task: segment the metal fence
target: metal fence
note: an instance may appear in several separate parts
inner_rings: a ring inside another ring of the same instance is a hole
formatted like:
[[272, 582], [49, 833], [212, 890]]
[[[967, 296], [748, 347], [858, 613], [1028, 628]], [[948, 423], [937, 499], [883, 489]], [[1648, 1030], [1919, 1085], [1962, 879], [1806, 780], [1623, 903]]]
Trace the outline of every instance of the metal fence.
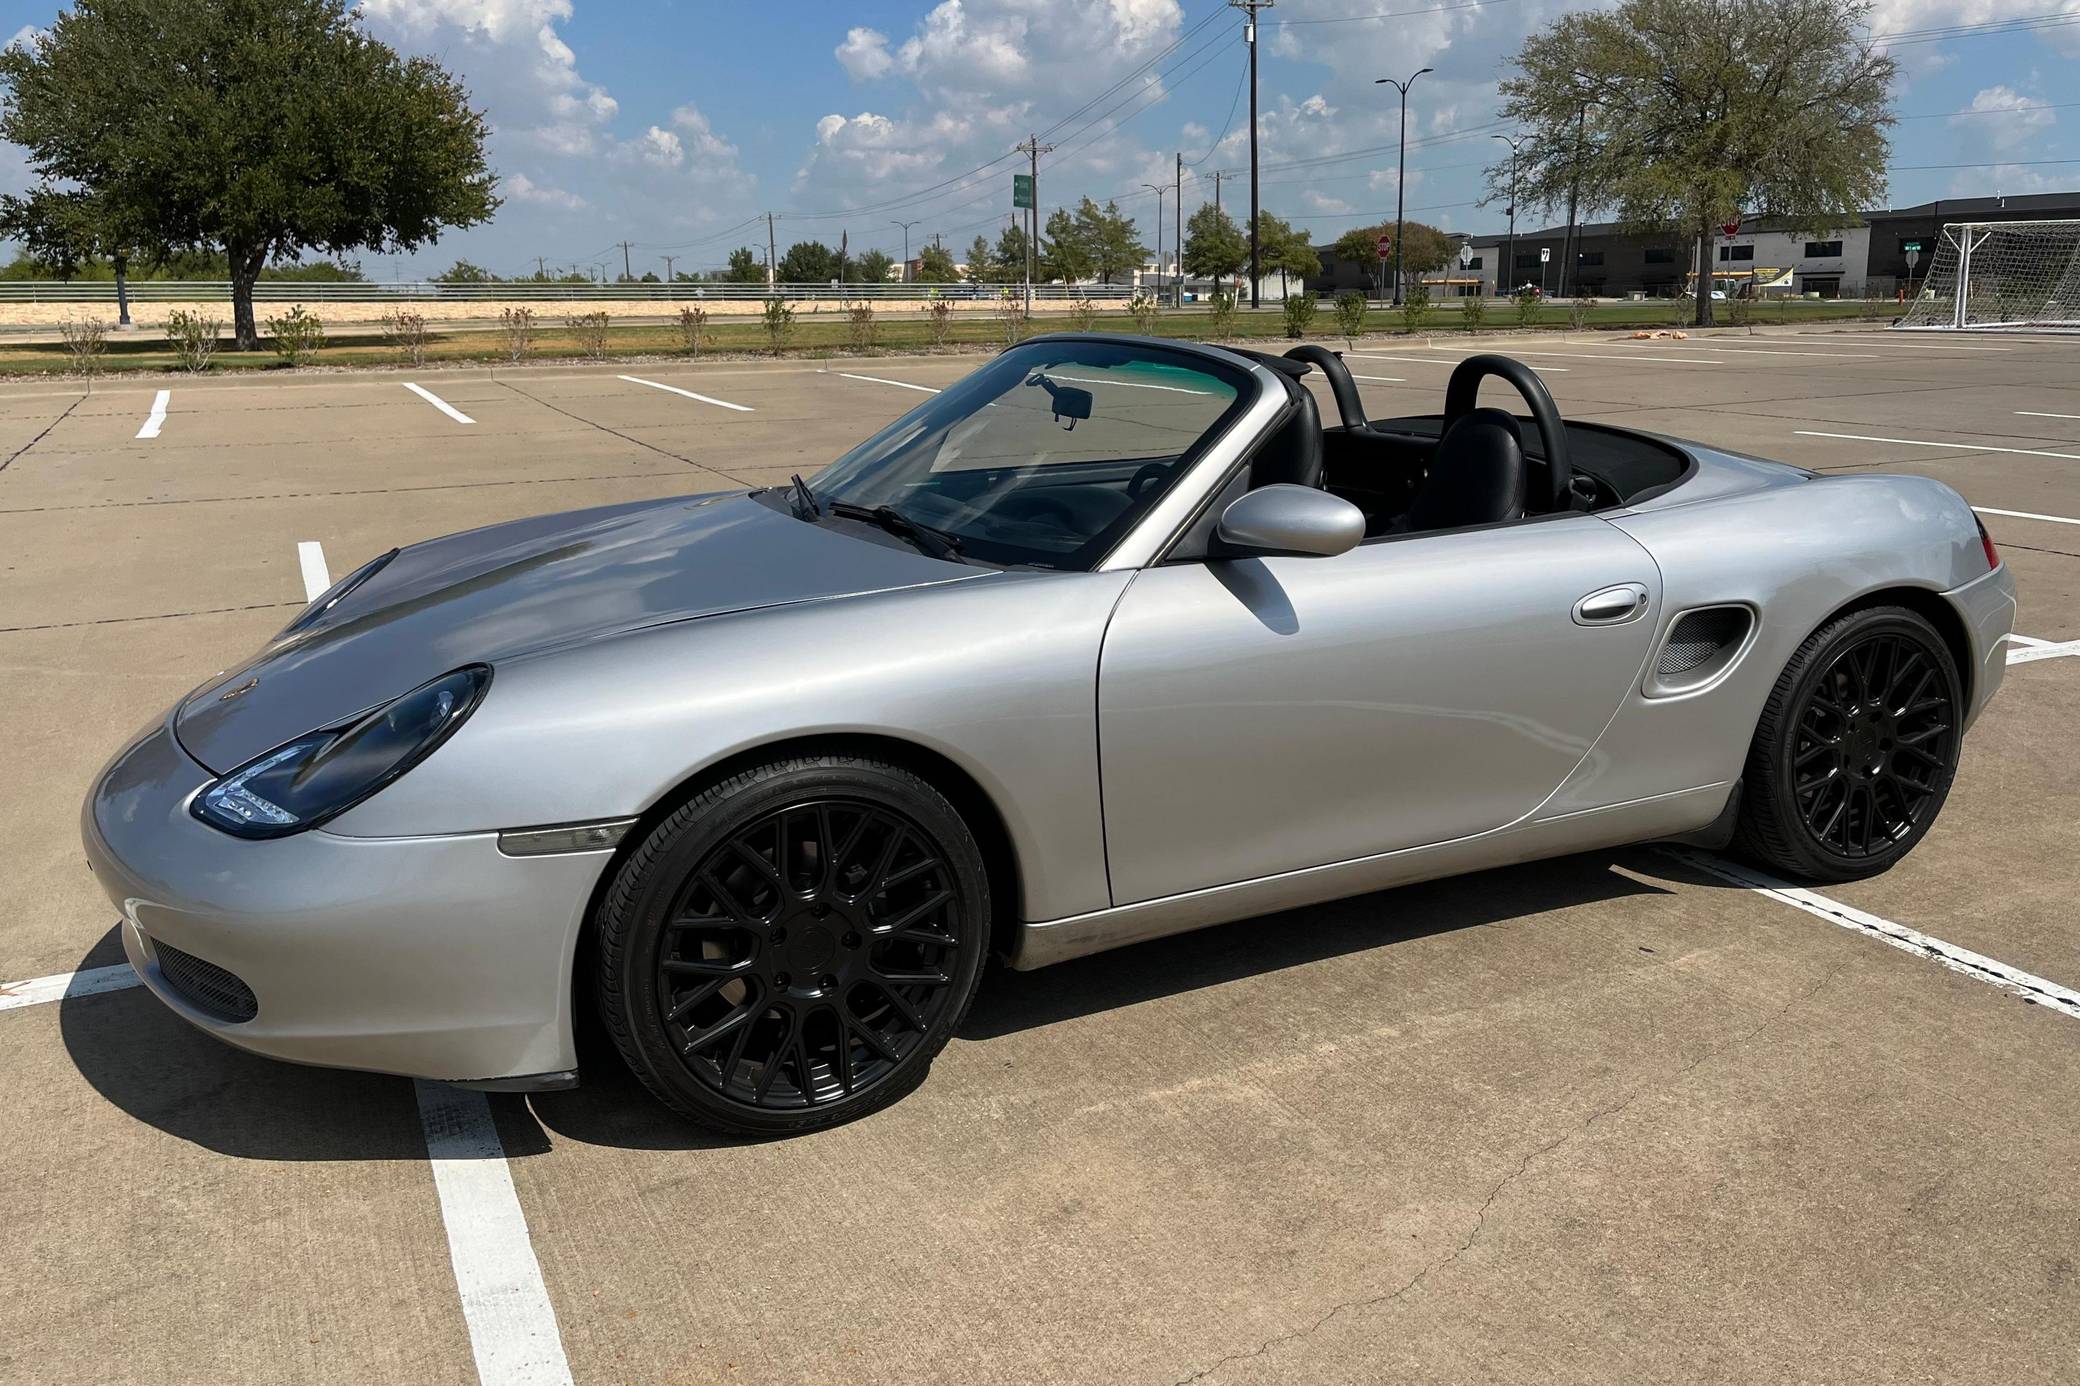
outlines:
[[[429, 281], [353, 282], [264, 280], [254, 284], [255, 302], [499, 302], [758, 301], [777, 296], [787, 300], [924, 301], [931, 299], [992, 300], [1005, 291], [1023, 294], [1023, 284], [826, 283], [798, 284], [645, 283], [571, 284], [518, 281], [447, 283]], [[0, 281], [0, 303], [116, 303], [116, 289], [112, 280]], [[127, 285], [133, 303], [231, 301], [229, 282], [134, 280]], [[1048, 300], [1124, 300], [1133, 297], [1136, 288], [1123, 284], [1034, 284], [1033, 297]]]

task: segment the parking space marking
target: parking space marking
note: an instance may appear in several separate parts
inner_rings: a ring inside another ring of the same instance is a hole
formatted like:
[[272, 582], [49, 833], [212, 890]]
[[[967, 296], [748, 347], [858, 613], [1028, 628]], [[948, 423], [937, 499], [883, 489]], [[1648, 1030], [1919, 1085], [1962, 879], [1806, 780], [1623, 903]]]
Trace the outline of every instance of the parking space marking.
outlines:
[[170, 400], [170, 389], [160, 389], [156, 393], [148, 415], [135, 436], [139, 440], [157, 438], [165, 421]]
[[701, 402], [739, 412], [755, 412], [751, 407], [711, 397], [678, 387], [628, 375], [619, 375], [618, 379], [675, 394]]
[[[1418, 364], [1451, 368], [1459, 364], [1461, 359], [1413, 358], [1346, 351], [1342, 355], [1359, 359], [1408, 364]], [[1568, 373], [1570, 368], [1533, 365], [1532, 369], [1541, 373]]]
[[489, 1104], [485, 1094], [418, 1080], [415, 1090], [462, 1307], [480, 1382], [487, 1386], [571, 1386], [572, 1378], [556, 1320]]
[[1879, 353], [1855, 352], [1825, 352], [1726, 347], [1714, 341], [1708, 349], [1721, 354], [1732, 354], [1803, 357], [1820, 357], [1828, 359], [1884, 359]]
[[1075, 376], [1052, 373], [1050, 378], [1086, 384], [1103, 385], [1205, 396], [1211, 396], [1216, 392], [1182, 387], [1156, 385], [1151, 383]]
[[1620, 348], [1622, 354], [1574, 353], [1516, 349], [1512, 354], [1517, 355], [1553, 356], [1565, 359], [1581, 359], [1622, 362], [1633, 360], [1690, 365], [1717, 364], [1726, 364], [1714, 357], [1662, 356], [1649, 355], [1629, 348]]
[[471, 425], [476, 421], [430, 391], [416, 383], [404, 381], [404, 387], [424, 400], [460, 424]]
[[2038, 642], [2019, 649], [2008, 650], [2005, 662], [2011, 665], [2056, 658], [2080, 656], [2080, 640], [2057, 643]]
[[1405, 378], [1372, 376], [1353, 373], [1351, 377], [1355, 380], [1378, 383], [1406, 383]]
[[313, 601], [331, 586], [329, 572], [321, 544], [314, 541], [303, 541], [298, 543], [298, 560], [307, 601]]
[[2049, 645], [2055, 642], [2025, 636], [2011, 632], [2002, 638], [2010, 643], [2027, 647], [2040, 647]]
[[1982, 506], [1972, 506], [1973, 510], [1978, 513], [2064, 524], [2080, 524], [2080, 518], [2063, 517], [2033, 512], [2025, 512]]
[[114, 991], [141, 985], [141, 979], [132, 967], [127, 962], [118, 964], [13, 982], [0, 982], [0, 1011]]
[[1673, 858], [1740, 886], [1906, 952], [1931, 959], [1947, 969], [1987, 983], [2020, 998], [2073, 1019], [2080, 1019], [2080, 993], [1977, 953], [1749, 868], [1717, 857], [1681, 849], [1667, 849]]
[[2069, 460], [2080, 460], [2080, 454], [2054, 451], [2013, 448], [1980, 443], [1945, 442], [1808, 430], [1794, 430], [1794, 435], [1857, 441], [1866, 441], [1889, 444], [2032, 456]]
[[944, 392], [937, 388], [908, 382], [843, 372], [827, 372], [849, 379], [872, 383], [877, 383], [917, 391], [935, 394]]
[[2080, 414], [2074, 414], [2024, 410], [2017, 410], [2013, 411], [2017, 416], [2032, 417], [2041, 417], [2068, 420], [2080, 420]]

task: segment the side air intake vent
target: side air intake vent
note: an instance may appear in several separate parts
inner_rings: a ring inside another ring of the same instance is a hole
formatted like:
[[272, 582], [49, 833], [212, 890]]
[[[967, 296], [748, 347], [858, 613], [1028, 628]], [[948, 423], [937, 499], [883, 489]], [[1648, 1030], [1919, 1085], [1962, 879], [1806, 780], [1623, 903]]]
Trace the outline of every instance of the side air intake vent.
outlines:
[[212, 963], [155, 940], [154, 954], [161, 972], [172, 989], [197, 1009], [217, 1019], [235, 1023], [251, 1021], [257, 1014], [257, 999], [248, 985], [234, 974]]
[[1753, 625], [1753, 612], [1745, 606], [1721, 606], [1692, 610], [1681, 615], [1673, 624], [1660, 651], [1648, 687], [1649, 694], [1667, 694], [1688, 691], [1711, 681], [1727, 668], [1744, 647]]

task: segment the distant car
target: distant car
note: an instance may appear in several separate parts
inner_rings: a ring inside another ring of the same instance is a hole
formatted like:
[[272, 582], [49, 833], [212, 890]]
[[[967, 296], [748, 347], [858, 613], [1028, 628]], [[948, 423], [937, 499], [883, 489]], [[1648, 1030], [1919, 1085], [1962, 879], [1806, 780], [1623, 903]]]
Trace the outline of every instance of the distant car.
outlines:
[[1710, 294], [1711, 299], [1719, 301], [1724, 301], [1727, 297], [1726, 291], [1721, 290], [1713, 290]]
[[[343, 578], [252, 659], [202, 686], [117, 754], [87, 798], [83, 837], [137, 971], [167, 1006], [228, 1043], [282, 1058], [525, 1091], [576, 1082], [575, 1013], [594, 1006], [626, 1063], [673, 1110], [732, 1132], [796, 1132], [859, 1116], [910, 1091], [963, 1020], [992, 949], [1024, 969], [1178, 931], [1500, 864], [1669, 837], [1735, 847], [1787, 876], [1832, 881], [1883, 871], [1921, 840], [1946, 799], [1965, 731], [2001, 682], [2015, 586], [1969, 507], [1943, 483], [1915, 475], [1819, 474], [1631, 430], [1564, 419], [1532, 370], [1492, 354], [1456, 366], [1438, 414], [1369, 421], [1341, 358], [1310, 344], [1280, 356], [1107, 335], [1061, 335], [1020, 344], [888, 425], [807, 482], [529, 518], [390, 551]], [[1478, 405], [1484, 381], [1514, 389], [1521, 412]], [[1324, 376], [1339, 422], [1324, 428], [1307, 374]]]

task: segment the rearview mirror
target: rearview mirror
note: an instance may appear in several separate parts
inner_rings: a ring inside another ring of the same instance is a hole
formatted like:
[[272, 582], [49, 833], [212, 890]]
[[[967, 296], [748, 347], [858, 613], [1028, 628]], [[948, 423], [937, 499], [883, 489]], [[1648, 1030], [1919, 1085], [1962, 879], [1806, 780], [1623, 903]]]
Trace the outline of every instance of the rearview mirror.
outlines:
[[1222, 556], [1335, 556], [1351, 550], [1364, 536], [1365, 518], [1360, 508], [1323, 490], [1292, 484], [1275, 484], [1251, 490], [1230, 504], [1222, 513], [1215, 533]]
[[1072, 421], [1087, 420], [1092, 416], [1094, 401], [1093, 393], [1088, 390], [1071, 386], [1057, 386], [1052, 393], [1052, 403], [1054, 416], [1057, 421], [1067, 419]]

